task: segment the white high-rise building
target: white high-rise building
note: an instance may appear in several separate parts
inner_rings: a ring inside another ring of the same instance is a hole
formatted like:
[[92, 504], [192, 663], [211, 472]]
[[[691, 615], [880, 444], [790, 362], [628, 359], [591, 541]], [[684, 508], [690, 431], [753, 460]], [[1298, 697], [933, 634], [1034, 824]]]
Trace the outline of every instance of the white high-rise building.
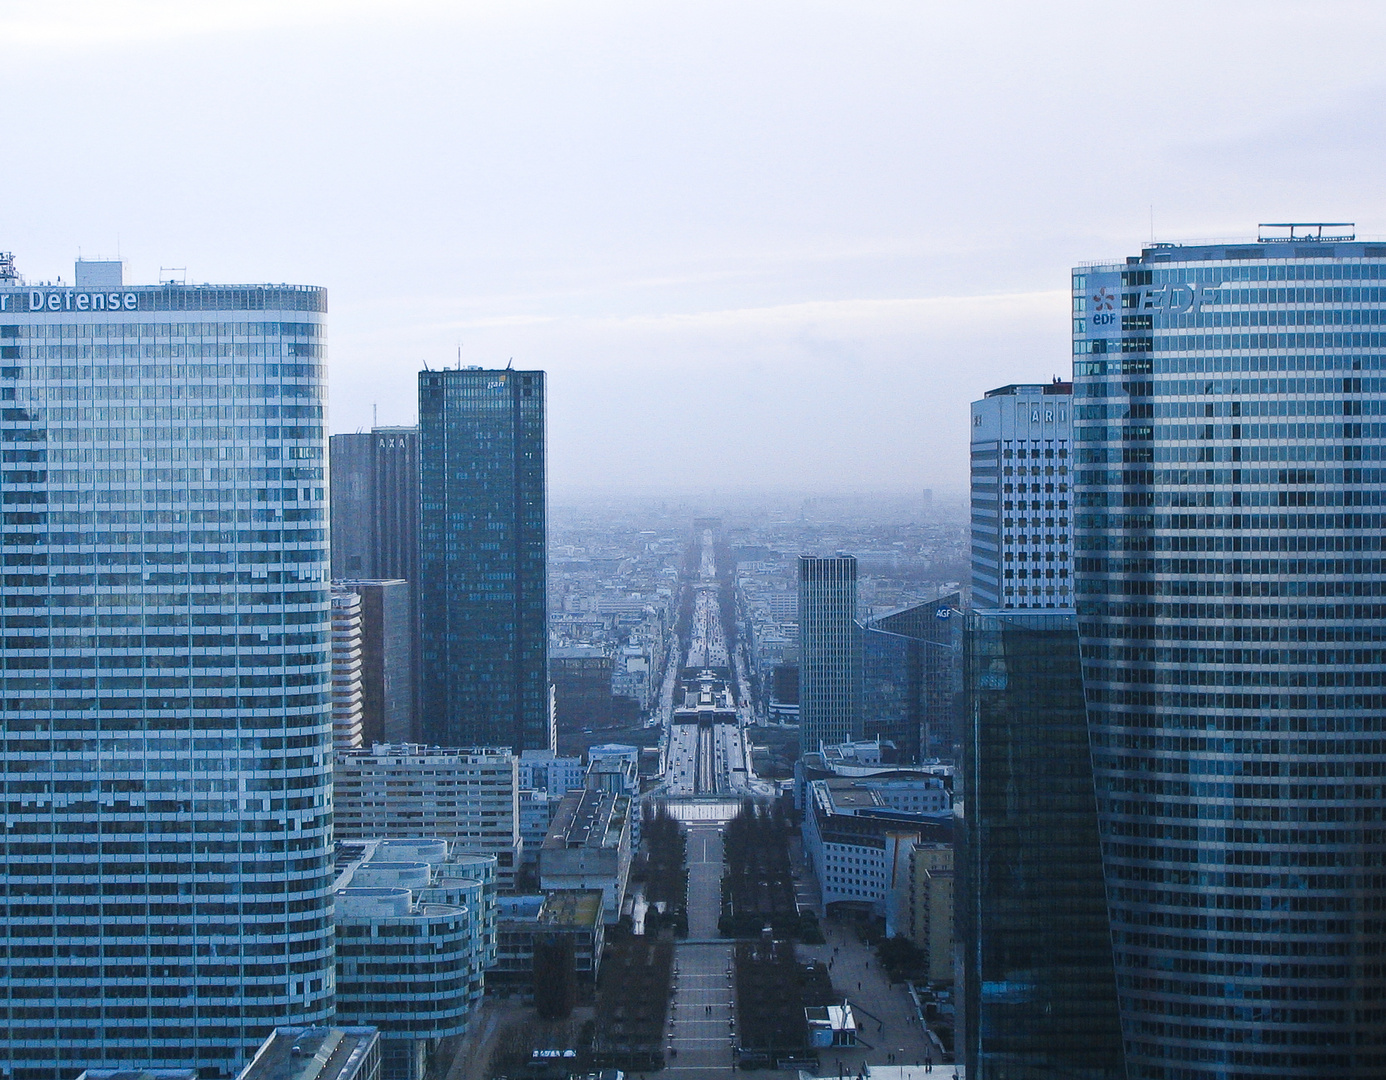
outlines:
[[362, 603], [360, 595], [348, 588], [333, 585], [332, 593], [332, 711], [334, 746], [338, 752], [359, 749], [362, 744], [363, 712], [362, 661]]
[[375, 744], [372, 748], [337, 754], [335, 766], [335, 833], [340, 840], [365, 840], [409, 835], [434, 837], [447, 841], [455, 851], [485, 853], [496, 857], [501, 888], [511, 888], [524, 851], [521, 837], [517, 760], [508, 748], [443, 748], [412, 744]]
[[298, 286], [127, 286], [119, 263], [77, 263], [74, 286], [26, 286], [0, 257], [0, 524], [4, 737], [0, 755], [6, 798], [0, 882], [5, 892], [8, 956], [0, 1040], [0, 1070], [14, 1080], [57, 1080], [91, 1067], [196, 1067], [204, 1077], [234, 1075], [276, 1024], [324, 1024], [332, 1011], [329, 595], [323, 457], [325, 291]]
[[971, 520], [972, 606], [981, 609], [1070, 608], [1073, 604], [1071, 540], [1072, 383], [1057, 381], [1047, 384], [1013, 384], [993, 390], [971, 405]]

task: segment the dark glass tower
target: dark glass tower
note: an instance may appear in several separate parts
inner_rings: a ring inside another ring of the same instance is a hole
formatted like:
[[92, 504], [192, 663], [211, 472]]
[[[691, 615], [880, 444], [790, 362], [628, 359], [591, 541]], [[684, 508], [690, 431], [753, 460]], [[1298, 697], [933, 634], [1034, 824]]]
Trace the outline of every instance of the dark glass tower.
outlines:
[[1127, 1057], [1133, 1080], [1386, 1076], [1386, 789], [1386, 696], [1382, 692], [1386, 637], [1382, 548], [1386, 437], [1386, 246], [1323, 238], [1316, 234], [1234, 245], [1152, 246], [1123, 263], [1073, 272], [1075, 379], [1075, 584]]
[[957, 913], [962, 951], [963, 1050], [968, 1076], [986, 1080], [1125, 1080], [1075, 618], [1072, 611], [1028, 612], [990, 610], [969, 613], [965, 640], [967, 723], [963, 738], [963, 825], [959, 865], [963, 881]]
[[526, 749], [554, 748], [547, 660], [545, 375], [539, 371], [458, 369], [419, 373], [421, 454], [420, 587], [423, 684], [422, 732], [428, 742], [446, 746], [492, 745]]
[[417, 427], [382, 427], [367, 433], [336, 434], [330, 438], [331, 513], [333, 578], [339, 579], [377, 580], [404, 579], [412, 584], [417, 581], [419, 514], [419, 432]]
[[800, 738], [802, 753], [816, 752], [821, 745], [837, 745], [861, 736], [861, 654], [860, 629], [856, 621], [857, 591], [857, 559], [852, 555], [829, 557], [800, 556], [798, 561], [800, 664], [799, 695]]
[[867, 739], [880, 737], [895, 742], [902, 763], [915, 763], [924, 757], [954, 757], [958, 714], [962, 696], [962, 635], [961, 598], [957, 593], [872, 619], [861, 628], [862, 658], [863, 734]]

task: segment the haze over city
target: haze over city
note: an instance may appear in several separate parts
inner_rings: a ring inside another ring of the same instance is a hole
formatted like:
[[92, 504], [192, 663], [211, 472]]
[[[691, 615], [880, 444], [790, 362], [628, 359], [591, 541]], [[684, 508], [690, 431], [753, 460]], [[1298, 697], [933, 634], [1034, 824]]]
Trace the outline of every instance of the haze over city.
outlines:
[[1386, 9], [1371, 3], [1169, 3], [1157, 9], [1106, 4], [732, 3], [75, 3], [9, 6], [0, 15], [0, 54], [8, 74], [4, 241], [30, 281], [68, 276], [74, 256], [125, 258], [128, 281], [260, 281], [268, 274], [326, 286], [332, 299], [331, 430], [414, 422], [420, 364], [537, 367], [549, 371], [553, 490], [963, 490], [968, 401], [989, 387], [1068, 374], [1069, 266], [1131, 251], [1147, 240], [1253, 236], [1258, 220], [1356, 220], [1359, 237], [1386, 233], [1379, 190]]

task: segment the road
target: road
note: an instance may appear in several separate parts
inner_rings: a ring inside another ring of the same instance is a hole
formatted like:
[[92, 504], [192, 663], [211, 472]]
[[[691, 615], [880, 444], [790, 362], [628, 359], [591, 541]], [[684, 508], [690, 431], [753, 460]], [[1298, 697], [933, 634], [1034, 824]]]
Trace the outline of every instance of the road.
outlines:
[[670, 663], [661, 698], [661, 721], [665, 728], [663, 743], [663, 778], [654, 795], [676, 798], [734, 798], [746, 794], [773, 795], [773, 785], [757, 780], [751, 770], [745, 728], [755, 722], [742, 650], [730, 651], [724, 624], [712, 531], [704, 529], [698, 577], [687, 586], [694, 590], [688, 646], [682, 665]]

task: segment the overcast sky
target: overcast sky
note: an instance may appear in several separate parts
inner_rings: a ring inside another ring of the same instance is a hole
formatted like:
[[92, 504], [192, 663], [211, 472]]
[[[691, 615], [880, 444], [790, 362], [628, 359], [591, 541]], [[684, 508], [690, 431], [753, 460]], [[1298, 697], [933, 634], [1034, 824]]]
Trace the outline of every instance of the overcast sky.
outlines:
[[1069, 373], [1067, 274], [1074, 263], [1130, 255], [1152, 237], [1176, 240], [1254, 235], [1258, 221], [1356, 220], [1359, 235], [1383, 235], [1386, 6], [1380, 3], [941, 3], [868, 0], [564, 2], [53, 2], [0, 5], [5, 135], [0, 142], [0, 242], [30, 279], [70, 278], [73, 258], [123, 256], [129, 281], [156, 282], [163, 267], [185, 267], [189, 281], [307, 283], [330, 289], [331, 430], [413, 421], [420, 364], [516, 365], [550, 372], [550, 469], [554, 488], [896, 490], [961, 488], [966, 478], [967, 403], [990, 387]]

